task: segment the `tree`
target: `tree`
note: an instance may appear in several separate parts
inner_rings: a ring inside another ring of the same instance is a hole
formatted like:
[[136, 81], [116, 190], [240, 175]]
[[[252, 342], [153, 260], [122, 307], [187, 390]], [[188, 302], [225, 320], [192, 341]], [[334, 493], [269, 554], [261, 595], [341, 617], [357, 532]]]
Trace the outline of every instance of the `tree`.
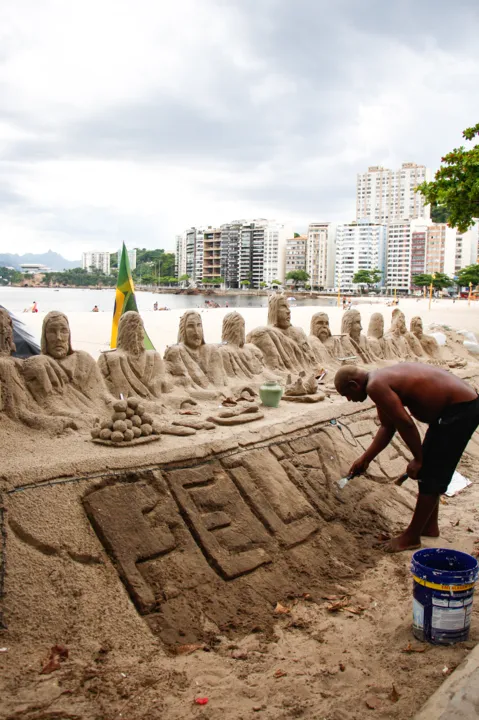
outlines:
[[249, 287], [251, 283], [250, 282], [249, 280], [245, 279], [240, 281], [240, 284], [243, 286]]
[[447, 223], [449, 219], [450, 213], [448, 209], [444, 206], [439, 206], [436, 204], [431, 204], [431, 221], [435, 223]]
[[470, 283], [475, 286], [479, 284], [479, 264], [471, 265], [464, 268], [459, 271], [457, 276], [458, 280], [457, 279], [458, 284], [462, 287], [469, 286], [469, 282]]
[[271, 284], [274, 285], [278, 286], [282, 284], [282, 282], [276, 279], [274, 280], [273, 280]]
[[292, 280], [294, 286], [300, 283], [304, 284], [310, 279], [310, 275], [304, 270], [295, 270], [289, 271], [286, 275], [286, 280]]
[[417, 275], [412, 278], [412, 283], [419, 287], [430, 286], [432, 282], [434, 290], [442, 290], [454, 285], [454, 280], [445, 274], [437, 272], [433, 274], [421, 274]]
[[360, 285], [367, 285], [368, 289], [376, 285], [380, 282], [382, 276], [382, 272], [377, 268], [369, 270], [367, 269], [362, 269], [357, 271], [353, 277], [352, 283]]
[[301, 237], [300, 234], [295, 232], [294, 234], [294, 238]]
[[[447, 154], [441, 159], [442, 165], [435, 175], [435, 180], [431, 182], [424, 182], [415, 189], [423, 195], [427, 204], [435, 205], [439, 208], [446, 208], [450, 213], [448, 223], [451, 227], [456, 227], [459, 232], [466, 232], [469, 227], [474, 224], [474, 218], [479, 217], [479, 143], [467, 151], [463, 145]], [[471, 142], [475, 136], [479, 136], [479, 123], [473, 127], [465, 129], [462, 137]]]
[[260, 284], [260, 288], [264, 288], [267, 287], [267, 283], [263, 281], [261, 281]]
[[191, 277], [187, 274], [183, 274], [177, 279], [181, 282], [188, 282], [190, 278]]

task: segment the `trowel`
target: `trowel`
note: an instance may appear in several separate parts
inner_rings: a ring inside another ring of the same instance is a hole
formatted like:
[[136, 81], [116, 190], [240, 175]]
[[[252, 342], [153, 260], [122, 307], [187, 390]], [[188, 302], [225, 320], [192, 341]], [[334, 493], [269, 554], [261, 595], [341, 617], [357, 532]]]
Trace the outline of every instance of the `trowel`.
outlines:
[[[356, 474], [349, 474], [337, 481], [337, 483], [340, 489], [343, 489], [348, 483]], [[404, 483], [407, 478], [408, 480], [408, 475], [409, 474], [405, 473], [396, 480], [394, 482], [395, 485], [400, 486]]]

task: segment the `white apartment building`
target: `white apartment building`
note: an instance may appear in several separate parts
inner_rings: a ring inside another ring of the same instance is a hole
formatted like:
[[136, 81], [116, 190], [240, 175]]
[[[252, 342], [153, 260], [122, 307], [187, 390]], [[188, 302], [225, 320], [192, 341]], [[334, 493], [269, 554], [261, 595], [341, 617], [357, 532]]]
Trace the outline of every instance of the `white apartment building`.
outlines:
[[[129, 263], [131, 271], [135, 270], [137, 265], [137, 252], [136, 248], [130, 250], [129, 251], [127, 247], [127, 253], [129, 261]], [[118, 264], [120, 263], [122, 252], [122, 248], [121, 246], [118, 252]]]
[[308, 241], [308, 235], [301, 235], [297, 237], [288, 238], [286, 242], [286, 258], [285, 275], [292, 271], [301, 270], [306, 271], [306, 257]]
[[186, 232], [176, 235], [175, 242], [176, 240], [175, 267], [175, 274], [177, 278], [179, 278], [186, 274]]
[[82, 253], [82, 268], [90, 272], [97, 269], [107, 275], [110, 275], [110, 252], [99, 252], [89, 251]]
[[444, 272], [451, 277], [455, 277], [460, 269], [472, 264], [476, 264], [478, 260], [479, 230], [479, 224], [476, 224], [467, 231], [461, 234], [454, 230], [455, 236], [452, 242], [446, 239], [445, 245], [444, 262]]
[[278, 280], [284, 283], [286, 271], [286, 246], [287, 238], [294, 235], [292, 227], [284, 224], [272, 221], [267, 223], [264, 227], [264, 256], [262, 272], [262, 276], [257, 283], [264, 282], [270, 285], [273, 280]]
[[323, 223], [311, 223], [308, 228], [306, 258], [306, 270], [310, 276], [309, 282], [313, 288], [332, 288], [334, 285], [336, 253], [336, 224], [325, 222]]
[[393, 223], [409, 220], [421, 219], [430, 222], [430, 206], [424, 204], [424, 197], [419, 193], [415, 192], [415, 187], [425, 181], [430, 181], [433, 173], [423, 165], [419, 165], [415, 163], [403, 163], [400, 169], [395, 171], [379, 166], [370, 166], [368, 171], [357, 175], [356, 219], [383, 224]]
[[[363, 269], [370, 270], [377, 268], [385, 273], [385, 260], [387, 231], [384, 225], [366, 222], [354, 222], [347, 224], [338, 224], [336, 230], [336, 250], [335, 287], [347, 292], [351, 292], [357, 287], [353, 282], [353, 278], [356, 272]], [[384, 285], [384, 279], [379, 284]]]

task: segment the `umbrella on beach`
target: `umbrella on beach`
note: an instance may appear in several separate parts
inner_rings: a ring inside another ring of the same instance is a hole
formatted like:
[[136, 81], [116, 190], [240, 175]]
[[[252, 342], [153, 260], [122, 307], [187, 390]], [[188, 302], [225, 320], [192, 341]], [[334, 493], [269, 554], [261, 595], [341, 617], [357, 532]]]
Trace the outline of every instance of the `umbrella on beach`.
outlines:
[[25, 324], [21, 321], [6, 308], [0, 304], [0, 309], [6, 310], [12, 319], [14, 340], [16, 350], [13, 354], [14, 357], [25, 358], [40, 354], [40, 346], [26, 328]]

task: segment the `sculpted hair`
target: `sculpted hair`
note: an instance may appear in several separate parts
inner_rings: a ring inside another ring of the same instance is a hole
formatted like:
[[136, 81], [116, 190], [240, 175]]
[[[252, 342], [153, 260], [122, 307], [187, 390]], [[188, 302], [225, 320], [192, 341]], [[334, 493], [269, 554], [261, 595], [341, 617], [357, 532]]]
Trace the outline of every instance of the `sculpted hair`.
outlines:
[[368, 330], [368, 336], [378, 338], [382, 337], [384, 330], [384, 318], [382, 313], [373, 313], [370, 319]]
[[227, 344], [235, 345], [241, 348], [245, 343], [245, 326], [243, 317], [238, 312], [234, 311], [225, 315], [222, 326], [222, 341], [229, 343]]
[[13, 332], [13, 322], [11, 317], [7, 310], [1, 307], [0, 308], [0, 319], [3, 317], [9, 330], [10, 338], [9, 336], [10, 344], [10, 354], [16, 351], [16, 347], [13, 338], [14, 337]]
[[280, 305], [284, 303], [284, 304], [288, 305], [287, 300], [285, 295], [281, 294], [275, 294], [270, 296], [268, 303], [268, 314], [267, 325], [276, 325], [277, 323], [278, 316]]
[[350, 332], [352, 325], [356, 320], [361, 318], [360, 314], [361, 313], [357, 310], [352, 309], [345, 312], [342, 318], [341, 333], [346, 334], [350, 334]]
[[[143, 320], [137, 311], [128, 311], [120, 317], [118, 328], [117, 347], [137, 353], [144, 349], [143, 339], [144, 327]], [[140, 347], [136, 347], [136, 330], [139, 325], [142, 329], [142, 337]]]
[[329, 336], [331, 336], [331, 332], [329, 328], [329, 316], [324, 312], [318, 312], [313, 315], [311, 319], [310, 330], [310, 334], [317, 337], [318, 336], [317, 331], [319, 321], [326, 317], [328, 322], [328, 326]]
[[179, 325], [178, 338], [177, 342], [185, 344], [186, 338], [186, 325], [189, 318], [194, 316], [200, 320], [202, 328], [202, 340], [201, 344], [205, 344], [203, 327], [201, 317], [199, 313], [195, 311], [186, 311], [180, 319]]
[[422, 318], [419, 316], [414, 316], [411, 320], [410, 324], [410, 328], [411, 332], [413, 332], [413, 328], [419, 325], [420, 325], [422, 329], [423, 325]]
[[47, 343], [46, 334], [49, 322], [60, 318], [64, 319], [67, 325], [69, 333], [68, 344], [68, 355], [72, 354], [73, 352], [71, 341], [71, 332], [68, 319], [66, 315], [59, 311], [50, 311], [45, 317], [43, 321], [42, 329], [41, 344], [41, 353], [47, 355]]

